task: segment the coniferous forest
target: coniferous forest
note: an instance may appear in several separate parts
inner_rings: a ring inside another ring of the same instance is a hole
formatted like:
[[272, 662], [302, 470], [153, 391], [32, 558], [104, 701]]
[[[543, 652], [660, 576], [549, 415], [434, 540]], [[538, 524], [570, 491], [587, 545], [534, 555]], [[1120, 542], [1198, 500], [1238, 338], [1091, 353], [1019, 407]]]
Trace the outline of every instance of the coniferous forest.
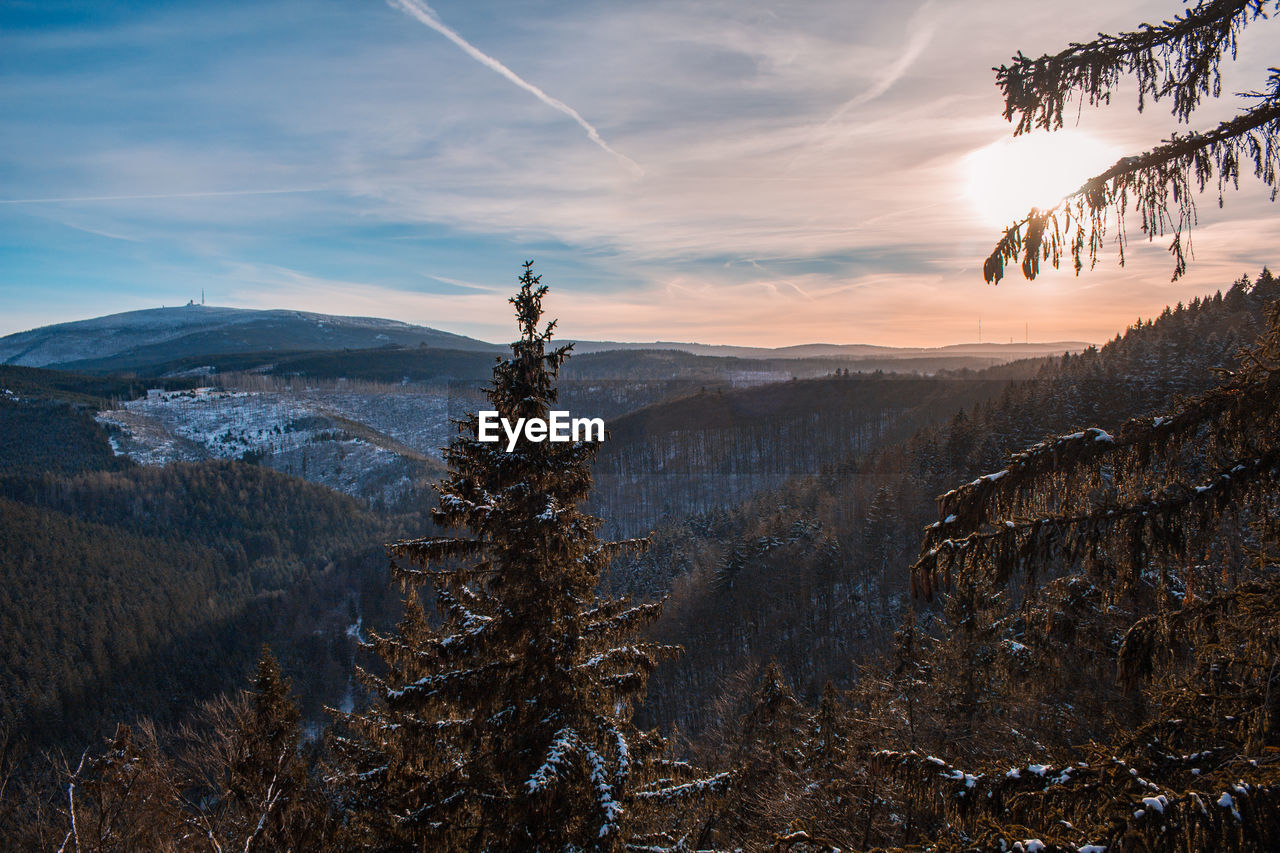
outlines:
[[[21, 547], [28, 576], [6, 588], [7, 636], [46, 638], [8, 660], [7, 683], [22, 685], [7, 712], [5, 833], [18, 847], [98, 849], [773, 849], [993, 849], [1034, 840], [1048, 849], [1269, 849], [1274, 842], [1275, 582], [1276, 366], [1280, 361], [1280, 287], [1269, 271], [1139, 324], [1103, 347], [1046, 361], [942, 422], [727, 509], [698, 513], [638, 540], [600, 541], [600, 520], [584, 512], [595, 444], [532, 444], [512, 454], [475, 439], [475, 416], [459, 422], [431, 517], [385, 516], [246, 462], [139, 470], [102, 451], [94, 423], [68, 400], [45, 400], [86, 448], [73, 473], [12, 469], [6, 481], [6, 551]], [[527, 268], [515, 303], [521, 335], [485, 392], [497, 411], [525, 416], [556, 405], [556, 376], [571, 348], [554, 346], [540, 307], [545, 288]], [[370, 627], [347, 645], [296, 626], [347, 622], [350, 583], [361, 582]], [[395, 585], [364, 564], [378, 559], [360, 544], [386, 537]], [[102, 584], [74, 583], [58, 566], [101, 565]], [[297, 675], [251, 641], [276, 636]], [[316, 699], [346, 684], [347, 705]], [[203, 543], [165, 529], [209, 531]]]
[[[1007, 358], [950, 354], [758, 354], [563, 343], [542, 278], [526, 260], [510, 299], [516, 339], [506, 348], [389, 321], [271, 312], [233, 317], [161, 341], [150, 318], [123, 329], [71, 324], [19, 334], [0, 381], [0, 848], [59, 851], [467, 851], [648, 853], [904, 851], [1074, 853], [1280, 850], [1280, 280], [1265, 266], [1134, 323], [1103, 344]], [[1084, 277], [1114, 239], [1125, 264], [1124, 214], [1137, 212], [1147, 239], [1169, 239], [1175, 281], [1193, 264], [1194, 195], [1216, 185], [1220, 204], [1245, 173], [1274, 189], [1280, 164], [1280, 71], [1270, 68], [1266, 90], [1247, 93], [1247, 110], [1211, 129], [1176, 134], [1004, 229], [981, 271], [996, 286], [1015, 263], [1029, 281], [1065, 259]], [[1280, 3], [1202, 0], [1166, 21], [1034, 58], [1019, 54], [995, 73], [1015, 134], [1061, 129], [1067, 112], [1106, 104], [1124, 81], [1186, 123], [1221, 91], [1220, 64]], [[481, 411], [512, 421], [546, 420], [565, 407], [608, 414], [606, 440], [486, 439]], [[413, 2], [403, 2], [418, 19], [540, 93]], [[64, 354], [33, 366], [17, 363], [42, 347]]]

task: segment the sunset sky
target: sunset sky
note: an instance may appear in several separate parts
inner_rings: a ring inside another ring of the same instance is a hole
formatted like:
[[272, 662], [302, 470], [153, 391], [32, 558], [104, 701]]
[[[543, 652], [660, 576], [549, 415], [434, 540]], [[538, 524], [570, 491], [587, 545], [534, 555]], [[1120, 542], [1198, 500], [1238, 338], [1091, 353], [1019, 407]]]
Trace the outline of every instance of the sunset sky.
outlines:
[[[995, 288], [982, 282], [981, 265], [1005, 222], [1026, 213], [1024, 190], [1046, 176], [1063, 189], [1178, 130], [1163, 101], [1138, 114], [1132, 88], [1104, 109], [1085, 109], [1059, 139], [1011, 142], [991, 69], [1019, 50], [1034, 56], [1183, 9], [1177, 0], [1051, 4], [996, 0], [721, 2], [314, 0], [118, 3], [9, 0], [0, 11], [0, 332], [206, 297], [210, 304], [391, 317], [496, 341], [510, 337], [509, 296], [523, 260], [533, 258], [552, 290], [549, 308], [567, 337], [622, 340], [675, 340], [774, 346], [813, 342], [934, 346], [975, 340], [980, 317], [985, 340], [1072, 340], [1104, 341], [1135, 319], [1280, 263], [1280, 225], [1266, 188], [1249, 176], [1219, 210], [1215, 191], [1201, 197], [1191, 270], [1173, 285], [1166, 239], [1149, 244], [1135, 228], [1126, 268], [1109, 252], [1091, 274], [1052, 273], [1028, 283], [1015, 273]], [[1200, 109], [1194, 127], [1208, 128], [1241, 106], [1231, 93], [1261, 87], [1280, 41], [1280, 22], [1259, 21], [1244, 32], [1238, 61], [1224, 68], [1223, 98]]]

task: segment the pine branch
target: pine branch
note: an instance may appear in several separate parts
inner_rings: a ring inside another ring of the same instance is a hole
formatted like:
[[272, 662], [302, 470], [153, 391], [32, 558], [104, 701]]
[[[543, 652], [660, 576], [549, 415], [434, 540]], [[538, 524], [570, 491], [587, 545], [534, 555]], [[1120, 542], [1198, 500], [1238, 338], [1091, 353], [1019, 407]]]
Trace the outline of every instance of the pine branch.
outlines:
[[642, 537], [601, 543], [592, 551], [588, 553], [584, 559], [606, 563], [610, 562], [620, 556], [641, 553], [649, 547], [650, 541], [649, 537]]
[[[1075, 530], [1118, 530], [1123, 522], [1145, 526], [1184, 510], [1227, 505], [1239, 489], [1257, 481], [1274, 486], [1276, 472], [1280, 470], [1280, 449], [1273, 449], [1258, 456], [1240, 459], [1226, 466], [1206, 484], [1187, 489], [1175, 496], [1098, 509], [1073, 516], [1053, 516], [1019, 521], [1007, 520], [994, 530], [973, 532], [960, 539], [946, 539], [934, 545], [911, 566], [913, 577], [930, 578], [926, 590], [937, 585], [932, 579], [940, 569], [944, 570], [949, 588], [951, 568], [985, 555], [997, 566], [996, 581], [1006, 581], [1008, 571], [1015, 563], [1024, 565], [1030, 574], [1039, 561], [1024, 553], [1032, 542], [1054, 540], [1064, 556], [1071, 557], [1096, 549], [1095, 537], [1075, 537], [1063, 535]], [[1141, 549], [1140, 540], [1130, 531], [1133, 549]]]
[[1042, 478], [1105, 459], [1125, 451], [1146, 454], [1199, 430], [1218, 429], [1228, 425], [1257, 423], [1275, 415], [1280, 389], [1271, 374], [1254, 371], [1184, 402], [1173, 415], [1129, 419], [1111, 434], [1095, 427], [1048, 439], [1021, 451], [1010, 454], [1002, 471], [980, 477], [938, 497], [939, 521], [926, 528], [924, 547], [929, 549], [955, 529], [977, 530], [999, 512], [1019, 489]]
[[649, 787], [633, 792], [632, 798], [639, 801], [654, 800], [666, 802], [685, 800], [725, 791], [731, 783], [732, 777], [727, 771], [676, 785], [661, 785]]
[[1202, 192], [1216, 174], [1220, 206], [1227, 187], [1237, 187], [1242, 163], [1251, 163], [1254, 175], [1271, 188], [1274, 202], [1280, 170], [1280, 70], [1272, 69], [1268, 93], [1256, 95], [1257, 105], [1206, 133], [1173, 134], [1165, 143], [1139, 156], [1123, 158], [1047, 210], [1033, 209], [1029, 215], [1006, 230], [982, 267], [986, 282], [996, 284], [1004, 277], [1006, 265], [1020, 259], [1023, 276], [1030, 280], [1038, 276], [1041, 260], [1048, 260], [1056, 269], [1065, 250], [1070, 252], [1077, 273], [1083, 268], [1086, 252], [1091, 266], [1095, 265], [1113, 212], [1118, 229], [1117, 240], [1121, 265], [1124, 261], [1123, 215], [1131, 206], [1142, 214], [1142, 230], [1151, 239], [1173, 232], [1174, 238], [1169, 249], [1175, 258], [1174, 281], [1185, 272], [1187, 251], [1182, 238], [1197, 220], [1193, 194]]
[[483, 664], [475, 668], [448, 671], [426, 676], [401, 688], [386, 688], [384, 697], [389, 707], [395, 708], [405, 703], [424, 700], [441, 695], [459, 684], [484, 684], [497, 673], [511, 669], [516, 663], [510, 660], [499, 660]]
[[662, 603], [650, 603], [622, 609], [626, 602], [619, 601], [610, 603], [617, 608], [600, 608], [598, 612], [587, 613], [582, 630], [583, 637], [599, 637], [603, 639], [630, 633], [656, 620], [661, 614]]
[[1133, 623], [1125, 633], [1118, 654], [1118, 669], [1122, 682], [1132, 685], [1151, 672], [1152, 658], [1158, 646], [1184, 646], [1193, 641], [1202, 625], [1218, 625], [1229, 612], [1256, 597], [1271, 604], [1280, 590], [1280, 583], [1274, 578], [1248, 581], [1233, 589], [1218, 593], [1205, 600], [1190, 604], [1172, 612], [1145, 616]]
[[1238, 34], [1251, 22], [1266, 15], [1267, 6], [1280, 7], [1276, 0], [1209, 0], [1158, 26], [1144, 24], [1140, 30], [1115, 36], [1103, 34], [1088, 44], [1074, 44], [1057, 54], [1032, 59], [1019, 53], [1011, 65], [996, 68], [997, 84], [1005, 95], [1005, 119], [1016, 122], [1015, 135], [1041, 128], [1052, 131], [1062, 127], [1064, 109], [1074, 93], [1091, 106], [1108, 103], [1112, 92], [1123, 78], [1130, 76], [1137, 78], [1140, 112], [1145, 98], [1172, 97], [1174, 116], [1185, 123], [1203, 96], [1220, 94], [1220, 57], [1225, 53], [1236, 54]]
[[480, 544], [477, 540], [445, 537], [424, 537], [414, 539], [402, 540], [392, 543], [387, 546], [389, 552], [394, 556], [406, 557], [414, 560], [425, 566], [429, 560], [440, 560], [474, 555], [480, 548]]

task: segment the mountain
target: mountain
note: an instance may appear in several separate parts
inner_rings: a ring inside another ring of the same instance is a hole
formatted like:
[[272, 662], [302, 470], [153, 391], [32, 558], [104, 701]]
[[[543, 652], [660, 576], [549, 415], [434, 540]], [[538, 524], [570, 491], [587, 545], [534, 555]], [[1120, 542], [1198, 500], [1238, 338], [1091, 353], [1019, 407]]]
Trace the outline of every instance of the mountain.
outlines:
[[140, 310], [48, 326], [0, 337], [0, 363], [37, 367], [52, 366], [85, 370], [130, 369], [191, 355], [270, 351], [367, 349], [391, 345], [443, 347], [455, 350], [498, 351], [498, 347], [472, 338], [392, 320], [358, 317], [343, 317], [288, 310], [250, 310], [190, 304], [182, 307]]
[[[877, 372], [934, 375], [941, 371], [974, 370], [1000, 365], [1016, 365], [1009, 354], [939, 354], [931, 356], [897, 356], [776, 358], [697, 355], [675, 350], [630, 349], [576, 353], [561, 372], [561, 391], [572, 396], [574, 387], [586, 385], [600, 392], [603, 382], [632, 390], [621, 408], [610, 409], [610, 416], [671, 395], [672, 387], [636, 400], [634, 387], [684, 386], [686, 394], [712, 385], [748, 386], [830, 376], [845, 371], [868, 374]], [[490, 378], [495, 356], [494, 352], [389, 345], [365, 349], [204, 353], [146, 361], [129, 354], [76, 363], [74, 369], [105, 378], [120, 370], [130, 373], [135, 383], [147, 378], [169, 382], [177, 377], [208, 382], [210, 376], [230, 374], [252, 374], [312, 380], [356, 380], [398, 385], [454, 383], [481, 384]], [[1052, 352], [1055, 357], [1068, 350]]]
[[[56, 368], [92, 373], [131, 371], [158, 374], [157, 367], [185, 363], [185, 369], [199, 368], [203, 357], [252, 354], [260, 356], [394, 348], [424, 348], [461, 353], [502, 353], [505, 347], [428, 327], [379, 318], [334, 316], [294, 310], [253, 310], [190, 304], [180, 307], [139, 310], [47, 326], [0, 337], [0, 364]], [[863, 370], [894, 369], [886, 363], [912, 359], [908, 372], [983, 366], [1026, 358], [1077, 352], [1089, 346], [1082, 342], [1006, 344], [963, 344], [932, 348], [902, 348], [857, 344], [812, 344], [775, 348], [670, 342], [624, 342], [577, 340], [572, 342], [578, 355], [623, 351], [650, 351], [639, 358], [652, 358], [652, 351], [679, 352], [695, 356], [757, 360], [833, 359], [865, 362]], [[479, 364], [487, 375], [487, 358]], [[806, 369], [799, 375], [815, 375]]]
[[[931, 418], [914, 434], [868, 443], [840, 458], [829, 443], [829, 468], [759, 493], [729, 510], [712, 510], [658, 527], [649, 551], [613, 564], [609, 591], [654, 599], [670, 594], [654, 633], [660, 642], [684, 645], [686, 654], [655, 673], [647, 709], [651, 722], [674, 726], [696, 739], [732, 701], [733, 677], [759, 662], [774, 659], [807, 700], [817, 700], [827, 679], [839, 687], [857, 682], [859, 663], [876, 650], [891, 651], [895, 632], [911, 609], [926, 613], [924, 600], [912, 600], [908, 567], [915, 561], [923, 529], [948, 517], [939, 513], [936, 497], [1011, 465], [1011, 456], [1052, 436], [1096, 436], [1089, 427], [1114, 432], [1131, 417], [1169, 416], [1183, 399], [1218, 386], [1243, 346], [1266, 331], [1265, 307], [1280, 296], [1280, 285], [1265, 272], [1253, 286], [1244, 278], [1224, 293], [1165, 310], [1157, 319], [1138, 323], [1102, 347], [1040, 363], [1034, 375], [989, 387], [976, 404], [962, 403], [951, 417]], [[656, 430], [640, 420], [662, 415], [657, 428], [715, 424], [716, 409], [694, 402], [639, 412], [612, 425], [624, 439], [628, 430]], [[738, 464], [747, 471], [765, 471], [776, 459], [802, 455], [810, 436], [794, 428], [786, 444], [760, 443], [771, 451], [753, 458], [740, 452]], [[1098, 475], [1093, 501], [1114, 500], [1105, 484], [1128, 473], [1118, 463], [1112, 472]], [[826, 397], [843, 381], [851, 390], [875, 387], [867, 378], [826, 382]], [[1082, 496], [1062, 489], [1041, 506]], [[1176, 493], [1208, 477], [1193, 472]], [[900, 389], [908, 382], [927, 388], [932, 380], [896, 380]], [[1207, 430], [1201, 438], [1206, 446], [1222, 439]], [[1074, 464], [1066, 450], [1059, 468]], [[717, 488], [725, 491], [733, 482], [723, 477]], [[715, 447], [696, 450], [708, 458]]]
[[581, 354], [623, 350], [660, 350], [684, 352], [694, 355], [748, 359], [804, 359], [823, 358], [856, 359], [955, 358], [968, 356], [989, 358], [999, 362], [1082, 351], [1092, 344], [1078, 341], [1012, 343], [971, 343], [932, 347], [895, 347], [861, 344], [838, 344], [816, 343], [773, 348], [659, 341], [648, 343], [579, 340], [573, 341], [576, 352]]

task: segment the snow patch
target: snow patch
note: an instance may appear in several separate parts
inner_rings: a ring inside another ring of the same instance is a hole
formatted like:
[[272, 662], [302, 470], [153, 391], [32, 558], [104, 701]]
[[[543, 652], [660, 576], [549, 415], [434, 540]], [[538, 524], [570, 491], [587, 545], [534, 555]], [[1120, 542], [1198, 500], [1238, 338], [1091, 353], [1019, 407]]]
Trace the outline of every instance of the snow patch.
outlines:
[[1168, 803], [1167, 798], [1163, 795], [1159, 795], [1154, 797], [1144, 797], [1142, 801], [1145, 808], [1163, 814], [1165, 807]]

